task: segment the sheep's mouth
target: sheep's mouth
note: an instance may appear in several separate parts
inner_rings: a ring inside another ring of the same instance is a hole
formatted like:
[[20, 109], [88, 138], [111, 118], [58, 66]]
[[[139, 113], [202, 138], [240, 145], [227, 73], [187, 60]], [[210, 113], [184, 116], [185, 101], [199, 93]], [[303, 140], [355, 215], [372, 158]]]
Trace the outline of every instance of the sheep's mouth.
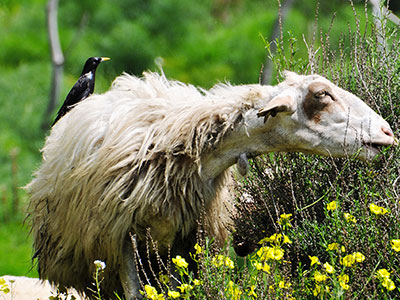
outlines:
[[382, 152], [383, 148], [384, 148], [390, 145], [385, 144], [375, 143], [363, 142], [362, 144], [367, 150], [372, 151], [372, 152], [377, 154]]

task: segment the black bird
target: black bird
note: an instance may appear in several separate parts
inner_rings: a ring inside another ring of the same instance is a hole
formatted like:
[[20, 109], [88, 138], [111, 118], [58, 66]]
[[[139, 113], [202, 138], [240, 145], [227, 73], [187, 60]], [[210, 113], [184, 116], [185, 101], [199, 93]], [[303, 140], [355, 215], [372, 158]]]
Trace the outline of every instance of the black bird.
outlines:
[[57, 114], [57, 116], [52, 125], [53, 127], [58, 120], [64, 116], [70, 109], [71, 111], [72, 106], [79, 102], [83, 100], [93, 93], [95, 84], [95, 73], [98, 66], [101, 62], [106, 61], [111, 59], [107, 57], [90, 57], [86, 62], [84, 66], [83, 70], [79, 78], [68, 94]]

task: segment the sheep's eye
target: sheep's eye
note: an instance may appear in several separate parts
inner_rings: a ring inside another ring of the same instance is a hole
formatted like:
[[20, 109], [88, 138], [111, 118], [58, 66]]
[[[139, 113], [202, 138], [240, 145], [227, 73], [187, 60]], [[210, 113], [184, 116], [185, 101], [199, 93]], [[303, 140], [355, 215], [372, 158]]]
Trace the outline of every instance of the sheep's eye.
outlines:
[[321, 92], [317, 92], [315, 95], [316, 98], [321, 99], [326, 97], [330, 97], [332, 101], [333, 100], [335, 99], [333, 97], [329, 92], [325, 91], [319, 91]]
[[321, 92], [317, 92], [315, 95], [316, 98], [323, 98], [327, 96], [328, 95], [326, 91], [319, 91]]

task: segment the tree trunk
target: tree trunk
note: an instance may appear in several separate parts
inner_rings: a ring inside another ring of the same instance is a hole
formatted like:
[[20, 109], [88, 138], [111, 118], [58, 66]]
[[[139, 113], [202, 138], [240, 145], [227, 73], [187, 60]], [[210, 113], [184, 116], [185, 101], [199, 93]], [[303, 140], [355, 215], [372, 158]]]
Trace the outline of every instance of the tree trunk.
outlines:
[[49, 126], [50, 122], [49, 118], [51, 114], [55, 108], [60, 92], [63, 74], [64, 58], [59, 38], [58, 29], [57, 15], [58, 11], [58, 0], [49, 0], [47, 4], [47, 21], [49, 40], [50, 48], [51, 52], [52, 66], [52, 74], [50, 94], [48, 103], [47, 108], [43, 117], [42, 122], [42, 129], [47, 130]]
[[[270, 48], [273, 54], [276, 50], [276, 45], [275, 40], [278, 38], [282, 39], [282, 29], [283, 25], [282, 25], [285, 21], [295, 0], [285, 0], [282, 5], [280, 1], [278, 0], [279, 6], [279, 11], [278, 16], [275, 21], [270, 35], [268, 39], [269, 42], [272, 42]], [[267, 56], [264, 67], [262, 71], [261, 84], [265, 85], [269, 84], [272, 78], [273, 68], [273, 63]]]

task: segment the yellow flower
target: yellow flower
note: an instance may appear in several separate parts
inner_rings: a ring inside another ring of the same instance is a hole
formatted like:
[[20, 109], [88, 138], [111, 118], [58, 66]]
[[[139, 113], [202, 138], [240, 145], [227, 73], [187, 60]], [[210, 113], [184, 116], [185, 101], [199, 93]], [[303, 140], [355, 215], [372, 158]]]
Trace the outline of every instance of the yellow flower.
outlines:
[[292, 216], [292, 214], [281, 214], [280, 216], [280, 220], [289, 220]]
[[232, 297], [231, 299], [236, 300], [240, 299], [242, 292], [233, 282], [234, 281], [229, 281], [228, 286], [228, 290]]
[[330, 251], [337, 250], [339, 249], [339, 244], [337, 243], [332, 243], [328, 245], [327, 250], [332, 250]]
[[150, 285], [145, 285], [145, 290], [147, 297], [152, 298], [156, 297], [158, 293], [157, 292], [155, 288]]
[[190, 292], [193, 288], [193, 286], [189, 284], [183, 283], [181, 285], [176, 288], [180, 289], [181, 293]]
[[355, 256], [353, 254], [349, 254], [344, 257], [343, 258], [341, 262], [344, 266], [348, 267], [352, 266], [355, 262]]
[[185, 259], [178, 255], [178, 256], [175, 257], [177, 258], [172, 258], [172, 262], [178, 267], [183, 268], [187, 268], [188, 266], [188, 264]]
[[264, 246], [260, 248], [257, 252], [257, 254], [260, 258], [260, 260], [264, 261], [268, 259], [269, 258], [269, 254], [272, 248], [267, 246]]
[[383, 278], [382, 282], [382, 286], [384, 286], [387, 290], [392, 291], [396, 287], [393, 281], [389, 278]]
[[386, 269], [380, 269], [376, 272], [378, 277], [381, 278], [389, 278], [390, 276], [390, 272]]
[[336, 201], [330, 201], [332, 202], [328, 203], [327, 208], [329, 210], [335, 210], [337, 207]]
[[346, 274], [341, 274], [343, 275], [339, 275], [339, 278], [338, 276], [339, 281], [344, 281], [342, 282], [348, 283], [349, 281], [349, 276]]
[[315, 285], [315, 289], [313, 290], [313, 294], [314, 296], [318, 296], [321, 291], [321, 286], [317, 285]]
[[276, 233], [270, 236], [271, 237], [266, 237], [259, 241], [258, 244], [264, 244], [268, 242], [272, 243], [274, 242], [276, 243], [281, 240], [282, 234], [278, 234]]
[[269, 238], [269, 242], [272, 242], [279, 243], [281, 239], [282, 235], [282, 234], [279, 233], [279, 234], [276, 233], [272, 235]]
[[253, 261], [253, 265], [257, 270], [261, 270], [262, 268], [262, 264], [256, 261], [254, 263]]
[[291, 227], [292, 225], [290, 224], [291, 220], [290, 219], [292, 216], [292, 214], [281, 214], [279, 220], [278, 219], [278, 224], [283, 225], [287, 225], [285, 226]]
[[286, 284], [284, 280], [280, 280], [278, 284], [279, 288], [282, 289], [286, 289], [290, 287], [291, 285], [288, 281]]
[[309, 257], [311, 261], [311, 266], [313, 266], [315, 264], [320, 264], [319, 260], [317, 256], [309, 256]]
[[280, 283], [278, 284], [279, 288], [284, 289], [285, 287], [285, 282], [282, 280], [278, 282]]
[[362, 253], [358, 252], [354, 252], [353, 255], [356, 262], [363, 262], [365, 260], [365, 256]]
[[400, 250], [400, 239], [392, 239], [391, 241], [392, 249], [393, 249], [397, 252], [399, 252]]
[[225, 257], [222, 255], [219, 254], [215, 256], [212, 259], [212, 264], [217, 267], [220, 267], [224, 265]]
[[251, 285], [250, 288], [250, 289], [247, 293], [247, 295], [252, 297], [257, 298], [257, 294], [255, 292], [255, 285]]
[[371, 212], [377, 215], [384, 214], [388, 213], [388, 210], [383, 207], [378, 206], [373, 203], [371, 203], [369, 207]]
[[284, 235], [282, 236], [284, 237], [283, 244], [289, 243], [287, 244], [292, 244], [292, 242], [289, 238], [288, 236]]
[[315, 271], [314, 276], [314, 280], [317, 282], [322, 282], [327, 280], [329, 278], [326, 275], [322, 274], [318, 271]]
[[341, 248], [341, 252], [344, 252], [342, 253], [346, 252], [345, 246], [342, 245]]
[[229, 267], [230, 269], [234, 269], [234, 264], [232, 260], [228, 257], [226, 257], [225, 260], [225, 266]]
[[176, 291], [173, 291], [169, 290], [168, 292], [168, 296], [173, 299], [179, 298], [180, 297], [180, 293]]
[[264, 262], [263, 264], [258, 262], [254, 262], [253, 264], [254, 266], [257, 270], [261, 270], [265, 272], [270, 273], [270, 266], [266, 263]]
[[277, 247], [273, 247], [271, 253], [270, 258], [274, 260], [281, 260], [283, 258], [284, 254], [284, 250], [280, 248]]
[[228, 257], [218, 254], [220, 255], [217, 255], [212, 258], [212, 262], [216, 267], [220, 267], [224, 265], [232, 269], [234, 268], [234, 262]]
[[202, 247], [197, 243], [196, 243], [194, 247], [194, 248], [196, 251], [195, 255], [196, 254], [197, 255], [203, 251]]
[[0, 293], [2, 293], [4, 295], [10, 293], [10, 288], [8, 284], [5, 279], [0, 277]]
[[195, 286], [199, 286], [199, 285], [203, 284], [203, 282], [197, 279], [195, 279], [194, 278], [193, 283]]
[[343, 274], [338, 277], [340, 286], [345, 290], [348, 290], [349, 289], [349, 285], [347, 284], [349, 281], [349, 276], [347, 274]]
[[335, 271], [333, 266], [331, 265], [327, 262], [323, 265], [327, 273], [331, 273], [330, 274], [334, 272]]
[[[284, 235], [283, 235], [280, 233], [276, 233], [268, 237], [266, 237], [259, 241], [258, 244], [264, 244], [267, 242], [272, 243], [276, 245], [280, 245], [282, 240], [282, 245], [283, 244], [288, 243], [292, 243], [288, 236]], [[282, 237], [283, 238], [283, 242], [282, 239]]]
[[357, 221], [355, 217], [349, 213], [344, 213], [344, 217], [348, 223], [349, 222], [356, 223]]
[[284, 254], [284, 250], [278, 247], [273, 247], [263, 246], [265, 247], [261, 247], [257, 252], [257, 254], [260, 258], [260, 260], [264, 261], [269, 259], [276, 260], [281, 260]]
[[165, 299], [163, 295], [162, 294], [158, 294], [156, 289], [150, 285], [145, 285], [145, 290], [147, 298], [148, 298], [152, 300], [163, 300]]
[[377, 277], [381, 282], [382, 286], [386, 288], [387, 290], [391, 291], [396, 288], [395, 284], [394, 283], [390, 278], [390, 274], [392, 274], [386, 269], [380, 269], [375, 273], [377, 273]]
[[265, 262], [262, 268], [262, 271], [267, 272], [265, 273], [270, 273], [270, 265], [269, 265], [266, 263]]

